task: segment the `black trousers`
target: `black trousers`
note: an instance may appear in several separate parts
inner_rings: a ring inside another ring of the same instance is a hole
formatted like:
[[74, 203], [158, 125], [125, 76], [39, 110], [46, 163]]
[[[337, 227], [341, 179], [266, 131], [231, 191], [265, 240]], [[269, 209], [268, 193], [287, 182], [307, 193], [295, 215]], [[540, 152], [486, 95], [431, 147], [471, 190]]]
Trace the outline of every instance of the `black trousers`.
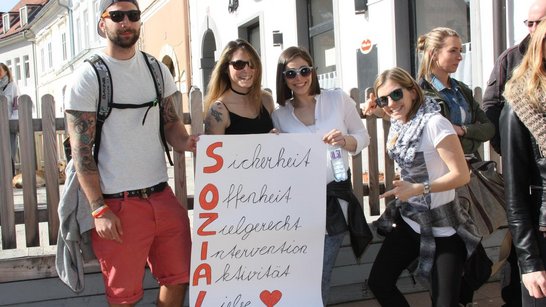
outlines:
[[[410, 306], [395, 284], [401, 274], [419, 255], [420, 235], [416, 232], [400, 218], [395, 229], [390, 233], [386, 237], [372, 267], [368, 282], [369, 287], [380, 304], [385, 307], [397, 307]], [[464, 263], [466, 256], [466, 248], [461, 238], [457, 235], [435, 238], [436, 246], [435, 262], [432, 269], [431, 292], [432, 306], [458, 306], [460, 288]]]

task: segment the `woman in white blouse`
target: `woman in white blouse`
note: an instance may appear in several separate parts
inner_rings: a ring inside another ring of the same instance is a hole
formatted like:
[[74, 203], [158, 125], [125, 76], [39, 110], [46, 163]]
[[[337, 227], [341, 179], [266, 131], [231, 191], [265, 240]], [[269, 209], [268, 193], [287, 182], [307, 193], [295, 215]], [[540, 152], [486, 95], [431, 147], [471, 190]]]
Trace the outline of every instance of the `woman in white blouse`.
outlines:
[[[327, 144], [340, 147], [342, 151], [343, 162], [348, 170], [348, 154], [357, 155], [369, 144], [369, 135], [358, 114], [355, 102], [341, 90], [321, 90], [318, 81], [316, 70], [313, 66], [313, 62], [308, 52], [300, 47], [289, 47], [281, 53], [278, 63], [276, 80], [277, 86], [277, 102], [280, 106], [272, 115], [275, 128], [282, 133], [309, 133], [321, 138]], [[360, 257], [366, 245], [371, 238], [360, 238], [363, 240], [353, 240], [354, 230], [355, 225], [347, 224], [347, 215], [354, 217], [358, 215], [358, 219], [350, 218], [349, 221], [365, 221], [360, 226], [368, 230], [360, 205], [352, 192], [352, 187], [349, 175], [347, 181], [335, 182], [329, 155], [326, 167], [327, 177], [327, 216], [323, 266], [322, 287], [323, 304], [327, 305], [331, 271], [345, 234], [348, 229], [351, 233], [351, 241], [356, 257]], [[360, 243], [360, 247], [354, 246]]]

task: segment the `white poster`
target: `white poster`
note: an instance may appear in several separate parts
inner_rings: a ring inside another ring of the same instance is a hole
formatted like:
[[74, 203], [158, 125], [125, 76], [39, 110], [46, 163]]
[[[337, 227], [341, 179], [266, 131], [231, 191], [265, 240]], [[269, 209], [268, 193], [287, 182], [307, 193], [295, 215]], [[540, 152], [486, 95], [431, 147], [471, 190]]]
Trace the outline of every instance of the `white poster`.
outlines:
[[190, 289], [190, 305], [198, 307], [299, 306], [323, 306], [321, 296], [321, 282], [325, 228], [326, 198], [326, 146], [318, 135], [302, 134], [263, 134], [257, 135], [200, 136], [197, 151]]

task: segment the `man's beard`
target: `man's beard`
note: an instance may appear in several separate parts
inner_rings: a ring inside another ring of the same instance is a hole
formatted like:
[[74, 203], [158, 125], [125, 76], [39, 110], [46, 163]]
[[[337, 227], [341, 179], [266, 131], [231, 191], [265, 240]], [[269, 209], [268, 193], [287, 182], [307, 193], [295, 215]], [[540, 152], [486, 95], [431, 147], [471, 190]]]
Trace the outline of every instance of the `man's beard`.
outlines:
[[[118, 46], [122, 48], [130, 48], [134, 46], [138, 40], [140, 35], [140, 29], [126, 29], [124, 30], [120, 30], [119, 32], [115, 32], [107, 30], [106, 34], [108, 38], [113, 44]], [[133, 34], [132, 38], [127, 39], [123, 38], [120, 33], [124, 33], [125, 32], [129, 32]]]

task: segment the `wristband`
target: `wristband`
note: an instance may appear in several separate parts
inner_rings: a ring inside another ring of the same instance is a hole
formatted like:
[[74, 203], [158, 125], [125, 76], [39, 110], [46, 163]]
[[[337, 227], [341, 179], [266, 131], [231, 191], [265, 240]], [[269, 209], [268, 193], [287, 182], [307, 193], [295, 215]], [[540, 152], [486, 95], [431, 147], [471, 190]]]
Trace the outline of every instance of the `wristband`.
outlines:
[[106, 205], [104, 205], [96, 209], [91, 213], [94, 219], [95, 218], [99, 218], [103, 216], [105, 212], [109, 210], [109, 207]]

